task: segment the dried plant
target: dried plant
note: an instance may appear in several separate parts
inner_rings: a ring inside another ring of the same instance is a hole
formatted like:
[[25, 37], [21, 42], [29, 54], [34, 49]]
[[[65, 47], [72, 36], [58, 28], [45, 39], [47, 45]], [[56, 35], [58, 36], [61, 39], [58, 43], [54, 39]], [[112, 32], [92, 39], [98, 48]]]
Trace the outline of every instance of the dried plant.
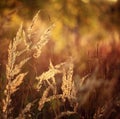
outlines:
[[59, 73], [61, 73], [61, 71], [55, 67], [59, 67], [61, 64], [54, 67], [50, 61], [50, 69], [39, 76], [36, 77], [37, 81], [38, 79], [37, 88], [38, 90], [42, 87], [43, 81], [47, 81], [48, 84], [52, 87], [50, 83], [49, 84], [49, 79], [51, 79], [55, 85], [55, 81], [54, 76]]
[[18, 64], [16, 64], [17, 56], [19, 55], [17, 55], [18, 53], [17, 48], [19, 44], [21, 39], [22, 39], [22, 24], [18, 31], [16, 36], [10, 43], [8, 51], [8, 64], [6, 66], [6, 72], [7, 82], [6, 87], [4, 92], [5, 96], [5, 99], [3, 99], [3, 106], [4, 118], [7, 119], [9, 114], [11, 113], [10, 105], [11, 103], [11, 96], [17, 89], [21, 84], [23, 82], [24, 76], [27, 74], [25, 73], [19, 74], [23, 65], [30, 59], [28, 58], [23, 60]]
[[65, 68], [63, 71], [62, 86], [61, 86], [63, 93], [63, 99], [65, 98], [69, 98], [67, 99], [71, 98], [71, 93], [73, 81], [72, 77], [73, 75], [73, 64], [70, 60], [66, 65], [67, 71]]
[[[45, 109], [46, 104], [49, 103], [57, 101], [61, 103], [56, 107], [60, 109], [57, 113], [51, 111], [51, 112], [56, 114], [53, 115], [55, 119], [58, 119], [63, 117], [72, 115], [77, 114], [80, 118], [84, 118], [88, 119], [89, 118], [87, 117], [97, 119], [95, 118], [100, 118], [102, 112], [102, 116], [107, 117], [109, 117], [104, 115], [110, 111], [105, 107], [103, 106], [106, 104], [106, 100], [111, 98], [112, 92], [116, 83], [116, 81], [106, 81], [97, 77], [98, 72], [96, 71], [92, 74], [88, 74], [85, 76], [81, 78], [75, 78], [73, 74], [74, 70], [74, 62], [71, 58], [65, 62], [60, 63], [56, 65], [53, 65], [52, 61], [50, 59], [49, 68], [46, 72], [45, 70], [41, 75], [34, 76], [34, 80], [35, 86], [32, 87], [37, 95], [36, 99], [29, 99], [32, 101], [27, 100], [26, 105], [23, 109], [18, 110], [18, 114], [15, 118], [13, 113], [14, 109], [14, 104], [12, 104], [13, 98], [12, 96], [17, 94], [17, 92], [21, 91], [22, 83], [24, 84], [26, 79], [25, 78], [29, 72], [29, 71], [24, 72], [22, 70], [27, 62], [33, 58], [37, 59], [41, 55], [42, 49], [48, 42], [50, 40], [48, 37], [50, 33], [54, 26], [54, 24], [51, 24], [43, 33], [43, 34], [36, 39], [33, 36], [38, 32], [33, 30], [35, 26], [37, 21], [39, 21], [39, 15], [40, 11], [38, 11], [38, 12], [33, 19], [27, 30], [24, 30], [23, 25], [22, 23], [17, 33], [15, 38], [10, 42], [8, 50], [8, 62], [6, 66], [6, 85], [4, 90], [4, 94], [2, 110], [2, 118], [7, 119], [22, 119], [33, 118], [33, 116], [31, 113], [32, 107], [34, 107], [35, 105], [37, 111], [32, 113], [43, 113]], [[92, 106], [94, 100], [96, 100], [96, 102], [93, 107], [93, 104]], [[90, 108], [92, 111], [89, 116]], [[98, 101], [101, 101], [101, 104], [98, 104]], [[111, 94], [107, 94], [108, 90]], [[21, 44], [22, 46], [23, 47], [19, 48]], [[113, 104], [110, 108], [112, 109]], [[105, 89], [107, 88], [107, 92]], [[59, 76], [59, 78], [56, 77]]]
[[56, 117], [55, 118], [55, 119], [59, 119], [67, 115], [68, 116], [73, 115], [71, 114], [75, 114], [76, 113], [71, 111], [67, 111], [65, 112], [61, 112], [61, 114]]
[[[34, 103], [33, 101], [32, 103], [28, 103], [22, 111], [23, 112], [19, 113], [18, 117], [15, 119], [26, 119], [26, 113], [28, 113], [33, 105]], [[28, 116], [29, 117], [31, 117], [30, 113]]]
[[[48, 35], [53, 27], [53, 25], [50, 26], [37, 41], [35, 44], [30, 41], [32, 34], [32, 29], [38, 17], [39, 11], [38, 12], [33, 19], [33, 20], [29, 28], [28, 29], [28, 33], [25, 33], [24, 29], [23, 31], [23, 27], [22, 23], [17, 33], [15, 38], [10, 42], [8, 52], [8, 62], [6, 66], [6, 72], [7, 82], [6, 87], [4, 92], [5, 96], [5, 98], [3, 100], [3, 107], [4, 119], [7, 119], [9, 115], [9, 119], [13, 117], [10, 117], [11, 111], [12, 111], [11, 104], [12, 99], [11, 98], [12, 94], [16, 92], [18, 89], [18, 87], [22, 84], [24, 77], [28, 74], [26, 73], [21, 73], [22, 68], [26, 62], [28, 62], [32, 57], [29, 55], [23, 59], [18, 63], [17, 62], [17, 58], [22, 55], [26, 52], [31, 54], [34, 51], [33, 57], [38, 58], [39, 55], [40, 57], [41, 50], [44, 45], [48, 42], [48, 38], [47, 40]], [[18, 47], [21, 43], [25, 43], [22, 45], [25, 45], [24, 49], [20, 50], [18, 50]]]
[[[72, 86], [73, 80], [72, 81], [73, 71], [73, 65], [72, 60], [69, 60], [69, 61], [59, 64], [55, 66], [54, 67], [51, 61], [50, 62], [50, 69], [46, 72], [45, 72], [39, 76], [35, 78], [38, 80], [37, 90], [38, 89], [40, 90], [44, 84], [43, 82], [46, 81], [46, 82], [48, 85], [48, 86], [44, 91], [42, 96], [39, 101], [38, 111], [39, 110], [41, 111], [44, 106], [46, 102], [49, 102], [53, 100], [58, 100], [63, 99], [63, 102], [66, 98], [69, 99], [70, 99], [71, 95]], [[62, 93], [57, 92], [56, 89], [57, 91], [56, 82], [55, 75], [61, 73], [63, 76], [62, 80], [61, 78], [62, 83], [61, 90], [62, 88]], [[66, 111], [68, 112], [63, 112], [56, 118], [59, 118], [65, 115], [68, 115], [76, 113], [74, 111], [72, 112]], [[53, 96], [49, 95], [50, 90], [54, 91], [53, 92]], [[50, 81], [51, 79], [52, 83]], [[55, 94], [54, 92], [55, 89]]]
[[[50, 60], [50, 65], [49, 70], [45, 72], [39, 76], [35, 78], [39, 81], [38, 82], [37, 89], [40, 90], [44, 84], [43, 83], [45, 80], [47, 82], [48, 86], [44, 91], [42, 96], [39, 102], [39, 106], [38, 109], [41, 110], [46, 102], [48, 102], [52, 100], [62, 98], [62, 94], [57, 94], [57, 90], [55, 76], [57, 74], [62, 73], [60, 69], [61, 67], [64, 63], [58, 64], [60, 65], [53, 66], [52, 62]], [[53, 90], [53, 95], [51, 96], [48, 95], [51, 88], [52, 92]], [[52, 83], [50, 81], [51, 79]]]

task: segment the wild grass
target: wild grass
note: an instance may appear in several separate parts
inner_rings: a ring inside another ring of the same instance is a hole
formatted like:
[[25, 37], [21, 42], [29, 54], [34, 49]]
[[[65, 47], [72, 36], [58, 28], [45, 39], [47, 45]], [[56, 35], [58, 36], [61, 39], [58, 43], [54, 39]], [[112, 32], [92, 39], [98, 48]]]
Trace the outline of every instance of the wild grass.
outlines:
[[[4, 90], [4, 94], [2, 97], [1, 115], [0, 118], [3, 119], [60, 119], [64, 118], [77, 119], [99, 119], [103, 118], [107, 119], [113, 115], [112, 109], [116, 106], [115, 114], [117, 115], [116, 118], [118, 118], [118, 114], [117, 109], [120, 110], [119, 101], [119, 95], [113, 95], [115, 91], [115, 87], [118, 81], [115, 79], [106, 80], [99, 77], [99, 68], [97, 65], [93, 73], [90, 73], [81, 78], [76, 78], [74, 75], [74, 69], [75, 65], [73, 57], [68, 58], [67, 60], [56, 65], [54, 65], [50, 59], [49, 64], [49, 69], [41, 74], [37, 74], [34, 78], [34, 83], [31, 88], [32, 90], [34, 87], [34, 92], [38, 94], [34, 99], [28, 100], [20, 110], [18, 106], [17, 108], [18, 110], [16, 115], [15, 110], [16, 108], [13, 100], [17, 100], [18, 99], [17, 95], [22, 91], [21, 88], [26, 81], [28, 74], [29, 76], [29, 71], [34, 69], [29, 69], [26, 71], [24, 71], [25, 65], [33, 59], [37, 60], [40, 56], [43, 48], [49, 41], [49, 37], [50, 33], [54, 26], [54, 24], [51, 24], [38, 39], [33, 39], [34, 31], [34, 26], [37, 20], [39, 20], [39, 15], [40, 11], [39, 10], [33, 19], [26, 31], [25, 31], [22, 23], [14, 39], [9, 43], [8, 54], [8, 61], [6, 65], [6, 81]], [[18, 103], [22, 104], [19, 101]]]

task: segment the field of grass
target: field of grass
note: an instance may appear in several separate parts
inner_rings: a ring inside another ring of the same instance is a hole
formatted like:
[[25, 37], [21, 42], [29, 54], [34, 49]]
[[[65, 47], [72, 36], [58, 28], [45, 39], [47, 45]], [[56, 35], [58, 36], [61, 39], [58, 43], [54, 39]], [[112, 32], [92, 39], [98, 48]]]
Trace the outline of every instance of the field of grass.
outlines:
[[100, 36], [93, 36], [88, 34], [85, 36], [80, 38], [80, 42], [71, 38], [77, 39], [74, 34], [66, 35], [67, 39], [68, 38], [64, 45], [64, 49], [60, 47], [60, 52], [56, 51], [56, 47], [57, 41], [52, 40], [51, 35], [54, 31], [55, 27], [57, 28], [57, 24], [51, 23], [45, 30], [41, 31], [40, 30], [42, 26], [36, 26], [40, 23], [39, 18], [39, 10], [29, 25], [21, 24], [15, 36], [12, 40], [4, 39], [4, 42], [0, 41], [0, 95], [0, 119], [119, 119], [120, 117], [120, 46], [120, 34], [116, 32], [107, 33], [105, 40], [94, 41], [96, 40], [94, 39]]

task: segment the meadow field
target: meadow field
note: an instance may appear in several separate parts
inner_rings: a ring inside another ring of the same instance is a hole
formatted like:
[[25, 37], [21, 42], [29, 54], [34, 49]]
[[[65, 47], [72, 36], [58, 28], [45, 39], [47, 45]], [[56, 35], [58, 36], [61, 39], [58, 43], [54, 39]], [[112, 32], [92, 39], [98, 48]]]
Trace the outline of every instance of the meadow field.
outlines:
[[4, 0], [0, 2], [0, 119], [119, 119], [120, 117], [120, 19], [120, 0], [97, 0], [99, 1], [91, 0], [48, 0], [42, 1], [34, 0], [36, 1], [28, 0]]

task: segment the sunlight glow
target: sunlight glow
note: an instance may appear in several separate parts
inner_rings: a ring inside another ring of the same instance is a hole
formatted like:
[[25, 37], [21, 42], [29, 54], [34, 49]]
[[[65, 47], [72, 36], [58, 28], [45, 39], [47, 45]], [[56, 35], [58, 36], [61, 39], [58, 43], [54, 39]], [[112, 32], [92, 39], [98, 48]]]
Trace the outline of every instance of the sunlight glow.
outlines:
[[117, 2], [119, 0], [107, 0], [110, 2]]
[[89, 3], [90, 0], [81, 0], [85, 3]]

